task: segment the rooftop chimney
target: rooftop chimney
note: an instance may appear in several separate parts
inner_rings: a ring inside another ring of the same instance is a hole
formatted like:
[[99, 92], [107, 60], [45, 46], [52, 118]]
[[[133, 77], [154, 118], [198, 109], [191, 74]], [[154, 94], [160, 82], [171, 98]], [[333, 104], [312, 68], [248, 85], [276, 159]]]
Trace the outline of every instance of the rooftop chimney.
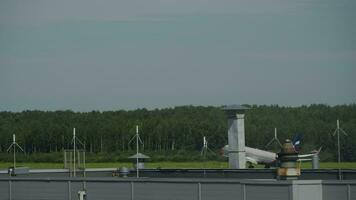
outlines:
[[229, 105], [231, 106], [226, 106], [222, 109], [227, 113], [228, 119], [228, 143], [229, 147], [228, 151], [229, 161], [229, 168], [232, 169], [242, 169], [246, 168], [246, 162], [245, 141], [245, 137], [244, 118], [245, 110], [249, 109], [248, 108], [240, 105]]

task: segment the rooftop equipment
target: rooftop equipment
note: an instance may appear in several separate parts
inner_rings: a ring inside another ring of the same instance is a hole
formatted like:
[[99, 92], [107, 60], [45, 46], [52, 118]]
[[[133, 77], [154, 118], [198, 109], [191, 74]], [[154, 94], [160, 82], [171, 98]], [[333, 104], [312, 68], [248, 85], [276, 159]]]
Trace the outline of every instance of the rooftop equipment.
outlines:
[[[12, 143], [7, 150], [7, 152], [11, 151], [12, 148], [13, 150], [13, 167], [11, 168], [9, 168], [9, 172], [11, 175], [15, 175], [16, 171], [17, 171], [16, 168], [16, 147], [18, 147], [23, 153], [24, 151], [16, 142], [16, 136], [17, 135], [13, 134], [13, 141]], [[21, 171], [23, 170], [19, 170], [19, 172]], [[11, 174], [10, 172], [11, 170]]]
[[249, 108], [239, 105], [231, 105], [229, 106], [224, 106], [223, 109], [226, 113], [228, 118], [228, 143], [229, 147], [228, 151], [229, 163], [229, 168], [232, 169], [242, 169], [246, 168], [246, 162], [245, 139], [244, 117], [245, 111]]
[[146, 155], [141, 153], [136, 153], [138, 154], [133, 155], [127, 158], [132, 159], [133, 159], [134, 168], [137, 170], [139, 169], [143, 169], [145, 168], [144, 163], [145, 159], [149, 159], [150, 157]]
[[129, 142], [129, 145], [135, 138], [136, 140], [136, 154], [132, 156], [128, 157], [128, 158], [137, 160], [136, 161], [136, 165], [135, 163], [134, 166], [136, 170], [136, 176], [138, 179], [139, 175], [139, 169], [143, 169], [144, 167], [144, 159], [148, 159], [149, 157], [141, 153], [139, 153], [139, 143], [143, 144], [143, 143], [139, 135], [139, 132], [138, 125], [136, 125], [136, 133], [131, 139]]
[[341, 164], [341, 158], [340, 143], [340, 131], [343, 135], [348, 136], [348, 135], [341, 127], [340, 129], [339, 120], [337, 120], [337, 127], [334, 132], [333, 135], [333, 136], [337, 135], [337, 139], [338, 151], [338, 158], [339, 174], [339, 180], [343, 179], [342, 178], [341, 173], [340, 162]]
[[208, 147], [208, 142], [205, 135], [204, 137], [203, 135], [203, 146], [201, 151], [201, 155], [204, 159], [205, 157], [206, 159], [207, 153], [209, 150], [212, 154], [216, 154]]
[[10, 167], [8, 170], [8, 174], [11, 176], [22, 175], [26, 175], [24, 174], [28, 175], [30, 174], [29, 169], [29, 167], [19, 167], [13, 168], [15, 167]]
[[319, 169], [319, 164], [320, 158], [319, 160], [319, 156], [317, 153], [313, 155], [312, 158], [312, 169]]
[[79, 191], [78, 192], [78, 199], [81, 200], [86, 200], [86, 191], [85, 190], [81, 190]]
[[279, 148], [283, 147], [282, 146], [282, 145], [279, 140], [277, 134], [277, 128], [274, 128], [274, 136], [267, 144], [266, 146], [265, 144], [265, 148], [269, 147], [271, 144], [275, 142], [276, 143], [277, 143]]
[[85, 176], [85, 144], [79, 140], [79, 139], [76, 135], [76, 130], [77, 129], [73, 128], [73, 135], [71, 143], [72, 143], [73, 147], [72, 149], [65, 149], [64, 152], [64, 168], [68, 168], [69, 170], [70, 176], [76, 177], [77, 173], [77, 169], [82, 169], [84, 178]]
[[296, 179], [301, 175], [301, 171], [299, 166], [297, 164], [298, 156], [298, 152], [295, 151], [292, 143], [290, 139], [286, 139], [284, 144], [282, 146], [281, 150], [278, 154], [277, 160], [278, 160], [280, 164], [278, 168], [277, 169], [277, 178], [283, 180]]
[[127, 178], [130, 172], [130, 170], [126, 167], [122, 167], [119, 169], [119, 173], [122, 177]]

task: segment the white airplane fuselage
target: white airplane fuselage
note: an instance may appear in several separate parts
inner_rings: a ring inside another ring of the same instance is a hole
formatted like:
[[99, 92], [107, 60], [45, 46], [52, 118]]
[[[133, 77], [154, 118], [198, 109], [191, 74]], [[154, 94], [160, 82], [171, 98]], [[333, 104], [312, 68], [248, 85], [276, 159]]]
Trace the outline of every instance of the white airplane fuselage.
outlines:
[[[254, 164], [263, 164], [267, 166], [271, 166], [271, 165], [275, 164], [275, 163], [277, 159], [277, 154], [273, 152], [268, 151], [255, 148], [247, 147], [246, 145], [245, 149], [246, 155], [246, 161], [251, 163]], [[298, 157], [298, 161], [310, 161], [312, 156], [316, 155], [314, 154], [319, 154], [321, 147], [319, 150], [309, 154], [299, 154]], [[223, 149], [224, 155], [224, 156], [228, 157], [229, 148], [227, 144]]]
[[[253, 164], [263, 164], [268, 165], [272, 164], [276, 161], [277, 155], [276, 153], [259, 149], [245, 146], [246, 157], [246, 161]], [[223, 151], [224, 156], [228, 157], [229, 155], [229, 146], [227, 145], [224, 146]]]
[[246, 160], [254, 164], [271, 164], [275, 162], [276, 160], [277, 154], [272, 152], [262, 150], [254, 148], [248, 147], [246, 145], [245, 149], [246, 153]]

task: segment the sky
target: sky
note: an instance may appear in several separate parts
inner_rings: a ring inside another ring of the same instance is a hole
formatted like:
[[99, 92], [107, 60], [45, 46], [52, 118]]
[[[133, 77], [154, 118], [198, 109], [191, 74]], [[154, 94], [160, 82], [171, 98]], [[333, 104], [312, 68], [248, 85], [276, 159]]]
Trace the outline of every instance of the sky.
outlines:
[[314, 104], [322, 104], [335, 105], [356, 103], [356, 2], [351, 0], [157, 0], [99, 0], [95, 1], [91, 0], [39, 0], [26, 1], [14, 0], [0, 0], [0, 111], [45, 110], [65, 110], [70, 109], [75, 111], [112, 110], [146, 108], [150, 109], [189, 105], [217, 106], [232, 104], [277, 104], [285, 106], [296, 106]]

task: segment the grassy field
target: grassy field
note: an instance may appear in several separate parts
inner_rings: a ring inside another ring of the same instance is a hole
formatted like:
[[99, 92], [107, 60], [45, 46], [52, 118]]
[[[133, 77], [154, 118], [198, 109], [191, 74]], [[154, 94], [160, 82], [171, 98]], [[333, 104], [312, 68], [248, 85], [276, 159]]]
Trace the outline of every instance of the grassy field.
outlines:
[[[194, 168], [221, 169], [228, 168], [228, 162], [208, 161], [205, 162], [150, 162], [146, 163], [146, 168], [160, 168], [164, 169], [177, 168]], [[29, 167], [33, 169], [59, 169], [63, 168], [63, 163], [18, 163], [17, 166], [25, 166]], [[87, 163], [86, 166], [88, 168], [113, 168], [128, 167], [132, 167], [132, 163], [115, 162], [106, 162], [104, 163]], [[329, 169], [338, 168], [338, 164], [334, 162], [320, 162], [320, 168]], [[341, 163], [341, 168], [346, 169], [356, 169], [356, 162], [350, 162], [346, 163]], [[0, 169], [6, 169], [10, 166], [12, 166], [12, 163], [4, 162], [0, 162]], [[311, 168], [311, 163], [302, 163], [301, 166], [303, 169]], [[256, 168], [263, 168], [262, 164], [261, 166], [256, 166]]]

